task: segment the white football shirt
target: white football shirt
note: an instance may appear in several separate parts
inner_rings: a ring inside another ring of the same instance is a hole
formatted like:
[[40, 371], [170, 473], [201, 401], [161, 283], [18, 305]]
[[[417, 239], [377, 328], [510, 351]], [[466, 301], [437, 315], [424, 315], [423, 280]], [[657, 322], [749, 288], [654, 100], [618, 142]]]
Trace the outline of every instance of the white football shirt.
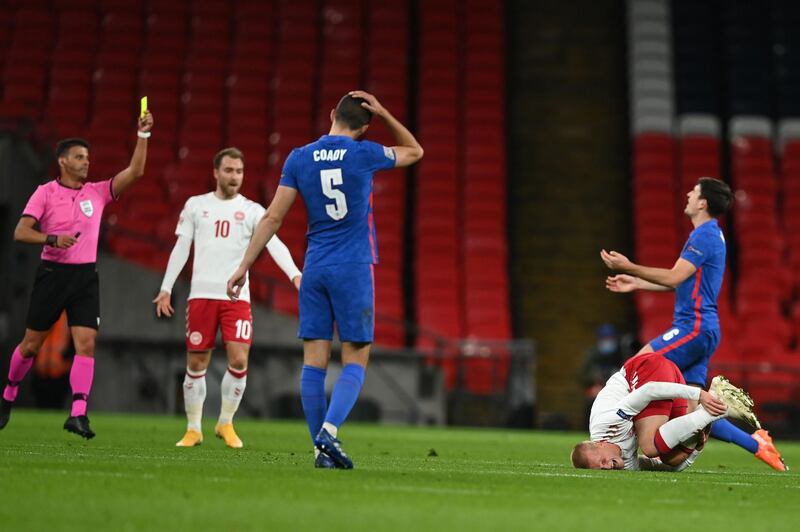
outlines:
[[[201, 195], [189, 197], [179, 218], [175, 234], [193, 239], [194, 243], [193, 269], [189, 299], [203, 299], [228, 300], [227, 291], [227, 282], [240, 264], [255, 228], [265, 212], [264, 207], [240, 195], [228, 200], [219, 199], [214, 192]], [[250, 302], [249, 276], [239, 295], [240, 300]]]
[[683, 398], [697, 400], [700, 394], [700, 389], [682, 384], [650, 381], [632, 391], [623, 368], [610, 377], [592, 405], [589, 424], [591, 441], [599, 442], [603, 441], [613, 443], [620, 447], [625, 469], [638, 470], [640, 466], [637, 456], [638, 442], [634, 428], [633, 418], [643, 410], [651, 401], [668, 399]]

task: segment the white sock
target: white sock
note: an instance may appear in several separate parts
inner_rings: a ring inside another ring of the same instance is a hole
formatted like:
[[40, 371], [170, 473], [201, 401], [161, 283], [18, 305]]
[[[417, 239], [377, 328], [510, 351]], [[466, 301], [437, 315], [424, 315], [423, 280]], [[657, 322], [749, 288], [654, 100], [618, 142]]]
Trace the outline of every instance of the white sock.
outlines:
[[671, 449], [690, 438], [697, 432], [701, 430], [714, 421], [726, 417], [726, 415], [717, 416], [713, 416], [707, 412], [704, 408], [700, 407], [691, 413], [671, 420], [660, 427], [657, 432], [656, 439], [660, 435], [664, 443]]
[[[691, 449], [695, 449], [703, 439], [703, 433], [705, 428], [695, 433], [687, 439], [681, 441], [681, 445]], [[695, 410], [702, 409], [702, 406], [698, 404]]]
[[187, 368], [183, 386], [184, 401], [187, 420], [187, 429], [201, 432], [201, 426], [203, 405], [206, 397], [206, 389], [205, 370], [197, 372], [195, 372]]
[[223, 424], [232, 423], [232, 419], [238, 408], [246, 386], [246, 376], [247, 372], [246, 368], [240, 371], [229, 367], [223, 378], [221, 384], [221, 408], [218, 423]]
[[322, 428], [326, 430], [335, 438], [337, 437], [338, 431], [338, 427], [328, 422], [324, 422], [322, 426]]

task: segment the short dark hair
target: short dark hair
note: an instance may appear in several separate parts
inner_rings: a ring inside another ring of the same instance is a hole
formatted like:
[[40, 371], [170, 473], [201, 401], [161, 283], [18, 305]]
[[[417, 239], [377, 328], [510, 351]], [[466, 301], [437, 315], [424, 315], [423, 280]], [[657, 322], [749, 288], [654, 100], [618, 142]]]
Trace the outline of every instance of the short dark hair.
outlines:
[[355, 131], [370, 123], [372, 116], [372, 112], [364, 108], [361, 104], [367, 102], [362, 98], [357, 98], [347, 94], [340, 99], [335, 110], [335, 120], [347, 126], [350, 130]]
[[227, 156], [234, 159], [240, 159], [244, 164], [244, 156], [241, 150], [237, 148], [233, 147], [229, 147], [221, 150], [214, 156], [213, 160], [214, 168], [219, 169], [223, 158]]
[[70, 149], [75, 146], [81, 146], [89, 150], [89, 144], [86, 140], [82, 138], [75, 137], [61, 140], [57, 143], [56, 148], [55, 154], [57, 159], [65, 156]]
[[724, 182], [718, 179], [709, 177], [701, 177], [698, 181], [700, 188], [700, 198], [707, 200], [708, 212], [712, 217], [718, 217], [726, 213], [732, 204], [733, 194], [729, 186]]
[[580, 469], [590, 469], [590, 456], [596, 447], [593, 441], [584, 441], [575, 445], [570, 455], [571, 461], [574, 467]]

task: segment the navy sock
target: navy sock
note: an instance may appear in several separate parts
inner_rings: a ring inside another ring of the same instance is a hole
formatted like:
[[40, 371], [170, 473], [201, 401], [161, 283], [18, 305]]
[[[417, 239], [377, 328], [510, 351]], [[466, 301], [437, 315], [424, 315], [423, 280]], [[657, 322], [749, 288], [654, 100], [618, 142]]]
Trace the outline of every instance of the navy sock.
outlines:
[[324, 421], [330, 423], [337, 427], [341, 426], [351, 411], [357, 400], [364, 381], [365, 371], [363, 367], [357, 364], [349, 364], [344, 367], [340, 376], [333, 390], [330, 407]]
[[327, 400], [325, 392], [325, 384], [326, 370], [312, 366], [304, 365], [301, 374], [301, 399], [304, 412], [307, 422], [312, 441], [320, 430], [327, 410]]
[[758, 451], [758, 443], [751, 435], [737, 427], [726, 419], [721, 419], [714, 422], [711, 426], [710, 436], [725, 442], [734, 443], [754, 454]]

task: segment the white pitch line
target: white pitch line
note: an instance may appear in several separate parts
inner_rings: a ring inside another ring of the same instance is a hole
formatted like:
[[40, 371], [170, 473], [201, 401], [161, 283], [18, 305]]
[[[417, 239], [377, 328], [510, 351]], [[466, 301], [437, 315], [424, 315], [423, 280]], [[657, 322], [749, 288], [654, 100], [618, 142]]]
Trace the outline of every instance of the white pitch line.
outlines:
[[[520, 476], [554, 478], [577, 478], [593, 480], [608, 480], [629, 481], [631, 477], [610, 472], [606, 474], [587, 474], [576, 472], [566, 472], [528, 471], [498, 470], [477, 470], [472, 472], [478, 474]], [[658, 472], [659, 473], [637, 475], [637, 480], [664, 483], [678, 483], [680, 479], [674, 473]], [[709, 484], [729, 486], [753, 486], [752, 483], [721, 480], [703, 480], [703, 484]], [[419, 471], [428, 471], [438, 473], [464, 473], [463, 470], [448, 468], [436, 467], [429, 470], [417, 469]], [[361, 468], [364, 469], [385, 472], [391, 470], [386, 468]]]
[[[160, 477], [151, 473], [117, 472], [82, 470], [52, 469], [36, 468], [32, 471], [42, 474], [51, 474], [65, 476], [79, 476], [100, 477], [123, 478], [137, 478], [153, 480]], [[234, 482], [238, 480], [232, 477], [208, 476], [204, 476], [202, 481], [219, 482]]]
[[462, 495], [475, 495], [486, 496], [492, 494], [487, 490], [456, 488], [441, 488], [422, 486], [374, 486], [370, 488], [370, 490], [381, 491], [396, 491], [416, 493], [430, 493], [439, 494]]
[[136, 474], [128, 472], [112, 472], [98, 471], [76, 470], [57, 469], [53, 470], [40, 468], [35, 471], [48, 474], [52, 473], [67, 476], [93, 476], [102, 477], [125, 478], [133, 478], [156, 479], [155, 475], [148, 473]]

